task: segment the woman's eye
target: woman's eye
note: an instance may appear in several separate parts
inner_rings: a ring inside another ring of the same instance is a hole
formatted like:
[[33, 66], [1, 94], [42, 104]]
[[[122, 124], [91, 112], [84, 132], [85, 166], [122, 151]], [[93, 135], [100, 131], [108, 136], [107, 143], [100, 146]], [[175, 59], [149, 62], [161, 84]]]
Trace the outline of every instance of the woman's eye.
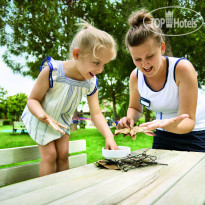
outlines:
[[140, 59], [135, 59], [135, 61], [140, 61]]
[[99, 62], [92, 62], [96, 65], [99, 65]]
[[148, 58], [152, 58], [154, 56], [152, 55], [150, 56], [146, 57]]

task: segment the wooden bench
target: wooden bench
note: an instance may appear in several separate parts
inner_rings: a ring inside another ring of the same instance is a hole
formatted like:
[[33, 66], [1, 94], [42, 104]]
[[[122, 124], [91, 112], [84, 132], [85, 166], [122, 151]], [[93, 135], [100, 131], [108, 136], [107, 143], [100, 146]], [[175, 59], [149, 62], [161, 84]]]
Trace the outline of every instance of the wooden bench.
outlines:
[[13, 123], [13, 132], [16, 132], [17, 130], [21, 130], [21, 132], [25, 132], [23, 131], [27, 129], [26, 128], [23, 122], [15, 121]]
[[[40, 162], [35, 162], [37, 163], [29, 162], [31, 163], [0, 169], [0, 187], [18, 182], [23, 181], [34, 178], [39, 177], [39, 168]], [[0, 149], [0, 165], [7, 165], [9, 164], [22, 162], [40, 159], [40, 153], [39, 149], [37, 145], [33, 145], [35, 146], [29, 146], [12, 148], [4, 149]], [[69, 168], [73, 168], [87, 164], [87, 154], [85, 153], [81, 153], [79, 154], [73, 155], [68, 157], [69, 159]], [[74, 141], [70, 141], [69, 144], [69, 154], [84, 151], [86, 150], [86, 140], [78, 140]]]

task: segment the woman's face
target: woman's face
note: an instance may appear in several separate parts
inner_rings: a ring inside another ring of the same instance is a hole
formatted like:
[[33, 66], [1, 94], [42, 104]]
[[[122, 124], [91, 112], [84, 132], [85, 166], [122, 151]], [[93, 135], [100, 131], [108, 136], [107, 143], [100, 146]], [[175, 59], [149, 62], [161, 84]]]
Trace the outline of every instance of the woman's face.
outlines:
[[130, 53], [132, 57], [134, 63], [143, 74], [147, 77], [152, 77], [158, 73], [162, 64], [162, 57], [160, 57], [164, 54], [165, 48], [165, 44], [163, 41], [160, 46], [154, 38], [149, 38], [142, 44], [138, 46], [130, 47], [129, 48]]

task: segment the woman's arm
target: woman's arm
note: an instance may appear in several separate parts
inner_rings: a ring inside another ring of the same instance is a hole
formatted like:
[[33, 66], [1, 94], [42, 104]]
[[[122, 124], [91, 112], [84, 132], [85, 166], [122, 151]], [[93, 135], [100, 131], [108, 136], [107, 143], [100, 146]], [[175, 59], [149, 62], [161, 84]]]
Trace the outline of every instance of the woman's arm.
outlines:
[[114, 137], [108, 125], [104, 116], [101, 111], [99, 104], [98, 97], [98, 90], [92, 95], [87, 97], [88, 102], [91, 115], [91, 118], [94, 123], [96, 127], [101, 133], [105, 138], [106, 139], [106, 143], [105, 148], [108, 149], [118, 149], [118, 148], [115, 142]]
[[145, 130], [153, 130], [157, 128], [162, 128], [166, 130], [167, 131], [175, 133], [180, 134], [188, 133], [192, 131], [195, 125], [195, 117], [197, 102], [198, 92], [198, 88], [197, 77], [196, 72], [193, 66], [189, 61], [185, 60], [180, 60], [176, 68], [175, 75], [176, 83], [179, 88], [179, 102], [178, 117], [170, 119], [162, 120], [156, 120], [152, 122], [146, 123], [140, 126], [146, 126]]
[[194, 128], [195, 124], [195, 117], [197, 104], [198, 92], [198, 88], [197, 75], [195, 70], [193, 66], [189, 61], [185, 60], [180, 60], [176, 68], [175, 75], [176, 83], [179, 88], [179, 103], [178, 116], [179, 116], [183, 114], [188, 114], [189, 116], [188, 118], [184, 118], [181, 122], [177, 123], [176, 124], [172, 129], [173, 132], [175, 129], [175, 133], [179, 133], [179, 134], [191, 132]]
[[32, 114], [42, 122], [48, 124], [57, 131], [58, 131], [63, 134], [65, 134], [65, 133], [60, 127], [67, 129], [65, 126], [55, 121], [51, 116], [47, 115], [41, 105], [41, 102], [49, 88], [49, 73], [50, 69], [48, 66], [44, 68], [39, 75], [34, 86], [28, 99], [27, 104], [28, 108]]
[[138, 91], [138, 84], [137, 79], [136, 70], [137, 69], [133, 70], [130, 76], [129, 88], [130, 92], [130, 97], [129, 106], [127, 112], [127, 117], [124, 117], [119, 121], [118, 128], [128, 127], [132, 127], [134, 126], [134, 122], [138, 120], [139, 119], [141, 115], [143, 110], [143, 106], [140, 103], [140, 95]]

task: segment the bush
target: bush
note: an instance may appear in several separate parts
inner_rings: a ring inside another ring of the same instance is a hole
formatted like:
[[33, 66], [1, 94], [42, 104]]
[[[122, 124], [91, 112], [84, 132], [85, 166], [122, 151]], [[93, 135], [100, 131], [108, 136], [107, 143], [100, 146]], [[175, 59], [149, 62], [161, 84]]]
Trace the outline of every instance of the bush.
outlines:
[[87, 123], [88, 122], [86, 122], [83, 120], [79, 120], [79, 123], [80, 129], [85, 129], [85, 127]]
[[11, 124], [11, 120], [9, 119], [4, 119], [3, 121], [3, 125], [10, 125]]

